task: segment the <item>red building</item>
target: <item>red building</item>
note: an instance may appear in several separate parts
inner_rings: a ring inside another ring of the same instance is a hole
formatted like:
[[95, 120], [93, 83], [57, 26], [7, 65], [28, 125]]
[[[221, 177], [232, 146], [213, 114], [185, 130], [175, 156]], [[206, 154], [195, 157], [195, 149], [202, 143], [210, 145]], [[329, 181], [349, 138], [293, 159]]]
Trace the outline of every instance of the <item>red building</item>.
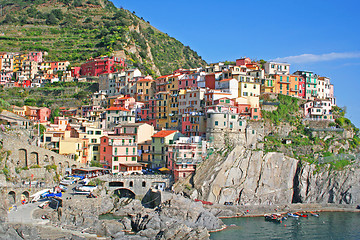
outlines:
[[123, 59], [122, 59], [115, 57], [101, 56], [103, 57], [99, 57], [92, 59], [92, 58], [87, 60], [86, 63], [82, 64], [81, 67], [80, 74], [84, 76], [99, 76], [100, 74], [104, 74], [113, 73], [119, 71], [121, 67], [125, 67], [126, 65]]
[[305, 84], [305, 79], [303, 77], [299, 77], [298, 87], [299, 89], [298, 96], [305, 99], [305, 96], [306, 92], [305, 94], [306, 89]]
[[147, 103], [146, 101], [144, 106], [138, 114], [139, 121], [142, 122], [146, 123], [155, 127], [156, 126], [157, 116], [156, 99], [150, 99]]
[[71, 67], [71, 77], [75, 78], [79, 78], [80, 76], [80, 69], [82, 68], [78, 67]]

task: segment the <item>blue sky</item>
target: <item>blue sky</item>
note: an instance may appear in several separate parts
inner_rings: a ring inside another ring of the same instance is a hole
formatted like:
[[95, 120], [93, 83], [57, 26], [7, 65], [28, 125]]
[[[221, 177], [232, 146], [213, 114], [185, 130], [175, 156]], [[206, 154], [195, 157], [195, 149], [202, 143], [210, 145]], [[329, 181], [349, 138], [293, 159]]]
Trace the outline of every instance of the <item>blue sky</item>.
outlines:
[[255, 59], [263, 59], [268, 60], [275, 59], [291, 63], [291, 71], [302, 70], [310, 70], [320, 75], [330, 77], [332, 82], [335, 86], [335, 93], [338, 105], [347, 107], [347, 117], [360, 128], [360, 106], [357, 102], [357, 96], [360, 89], [360, 16], [358, 12], [360, 8], [360, 1], [352, 0], [337, 1], [333, 0], [247, 0], [199, 1], [143, 0], [131, 1], [113, 0], [115, 5], [135, 12], [137, 16], [142, 17], [159, 30], [166, 33], [192, 48], [209, 63], [227, 60], [233, 60], [245, 56]]

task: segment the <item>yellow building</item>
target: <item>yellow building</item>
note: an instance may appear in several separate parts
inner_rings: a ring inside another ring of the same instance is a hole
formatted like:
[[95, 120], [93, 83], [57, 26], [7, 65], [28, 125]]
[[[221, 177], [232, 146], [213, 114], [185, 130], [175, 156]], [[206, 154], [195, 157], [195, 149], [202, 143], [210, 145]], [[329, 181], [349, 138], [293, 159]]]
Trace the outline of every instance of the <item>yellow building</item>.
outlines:
[[275, 79], [273, 78], [267, 77], [269, 78], [262, 79], [261, 86], [261, 93], [274, 93], [275, 91]]
[[239, 85], [238, 86], [239, 90], [238, 97], [259, 96], [260, 96], [260, 81], [254, 77], [253, 76], [245, 75], [241, 76], [240, 74], [238, 81], [239, 81]]
[[28, 55], [26, 54], [18, 54], [20, 55], [15, 55], [14, 58], [13, 68], [13, 72], [17, 72], [22, 70], [22, 66], [24, 61], [28, 60]]

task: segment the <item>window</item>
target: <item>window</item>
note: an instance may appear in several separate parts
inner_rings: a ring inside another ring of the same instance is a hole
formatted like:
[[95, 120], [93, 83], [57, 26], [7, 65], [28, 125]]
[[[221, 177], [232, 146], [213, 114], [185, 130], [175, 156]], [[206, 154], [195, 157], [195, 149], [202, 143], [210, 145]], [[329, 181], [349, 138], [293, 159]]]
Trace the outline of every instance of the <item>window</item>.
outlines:
[[239, 121], [239, 126], [242, 126], [242, 121]]
[[215, 121], [215, 126], [218, 126], [218, 121]]
[[106, 152], [106, 147], [104, 147], [103, 150], [103, 152]]
[[93, 146], [93, 151], [98, 151], [98, 146]]
[[118, 161], [118, 157], [114, 157], [114, 161]]
[[254, 112], [257, 112], [257, 108], [256, 109], [255, 107]]

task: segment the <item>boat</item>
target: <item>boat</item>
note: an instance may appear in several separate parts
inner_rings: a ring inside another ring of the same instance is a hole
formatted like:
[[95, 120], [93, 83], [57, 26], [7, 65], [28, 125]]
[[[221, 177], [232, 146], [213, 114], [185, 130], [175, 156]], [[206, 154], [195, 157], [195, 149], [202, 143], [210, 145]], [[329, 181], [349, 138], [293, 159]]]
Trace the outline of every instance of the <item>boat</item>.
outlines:
[[311, 216], [318, 217], [319, 217], [319, 214], [312, 212], [310, 212]]
[[49, 206], [50, 202], [51, 201], [46, 201], [42, 203], [39, 205], [40, 206], [38, 207], [43, 209]]
[[298, 217], [304, 217], [305, 218], [309, 216], [306, 214], [301, 213], [297, 212], [293, 214], [300, 216]]
[[288, 216], [291, 217], [295, 218], [299, 218], [299, 216], [292, 213], [288, 213]]
[[270, 221], [276, 223], [282, 223], [282, 216], [279, 217], [279, 216], [275, 214], [270, 214], [272, 215], [265, 215], [264, 218], [265, 216], [265, 221]]

